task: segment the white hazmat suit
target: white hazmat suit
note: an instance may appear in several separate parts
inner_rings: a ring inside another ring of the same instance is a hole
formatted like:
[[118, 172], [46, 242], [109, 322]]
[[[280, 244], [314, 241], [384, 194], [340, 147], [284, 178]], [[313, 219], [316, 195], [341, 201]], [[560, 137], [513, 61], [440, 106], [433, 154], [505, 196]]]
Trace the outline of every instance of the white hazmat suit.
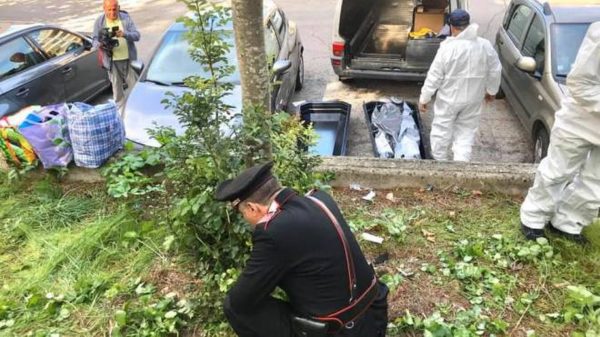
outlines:
[[600, 21], [591, 25], [583, 41], [575, 61], [567, 78], [567, 92], [560, 109], [557, 113], [551, 136], [547, 157], [543, 159], [538, 167], [534, 184], [530, 190], [521, 208], [521, 221], [524, 226], [535, 229], [542, 229], [550, 221], [553, 227], [565, 233], [577, 235], [598, 216], [600, 205], [600, 56]]
[[433, 157], [437, 160], [449, 160], [448, 151], [451, 143], [455, 161], [470, 161], [473, 143], [479, 124], [480, 116], [485, 94], [494, 95], [498, 92], [501, 79], [501, 65], [497, 54], [489, 41], [478, 36], [478, 24], [471, 24], [456, 37], [449, 37], [441, 44], [428, 73], [426, 80], [422, 88], [419, 104], [428, 104], [437, 90], [437, 95], [434, 106], [434, 116], [430, 137]]

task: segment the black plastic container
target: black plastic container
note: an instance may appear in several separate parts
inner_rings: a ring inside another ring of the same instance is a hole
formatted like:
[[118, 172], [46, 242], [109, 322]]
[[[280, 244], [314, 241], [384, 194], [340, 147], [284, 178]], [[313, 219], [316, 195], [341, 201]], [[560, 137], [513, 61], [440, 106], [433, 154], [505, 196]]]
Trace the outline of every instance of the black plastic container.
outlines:
[[300, 118], [307, 123], [311, 123], [314, 130], [319, 136], [316, 145], [311, 146], [309, 151], [322, 156], [344, 156], [347, 154], [348, 140], [348, 132], [350, 120], [351, 104], [341, 101], [330, 101], [328, 102], [311, 102], [302, 104], [299, 109]]
[[[377, 132], [377, 127], [373, 126], [371, 118], [373, 113], [376, 108], [380, 107], [386, 103], [382, 101], [371, 101], [363, 103], [363, 108], [365, 119], [369, 132], [370, 139], [372, 144], [373, 151], [374, 157], [379, 157], [379, 153], [377, 149], [375, 141], [375, 137]], [[431, 159], [431, 156], [425, 143], [426, 138], [425, 137], [421, 117], [419, 113], [416, 105], [410, 102], [406, 102], [412, 111], [412, 116], [419, 131], [420, 138], [419, 147], [420, 153], [422, 159]]]

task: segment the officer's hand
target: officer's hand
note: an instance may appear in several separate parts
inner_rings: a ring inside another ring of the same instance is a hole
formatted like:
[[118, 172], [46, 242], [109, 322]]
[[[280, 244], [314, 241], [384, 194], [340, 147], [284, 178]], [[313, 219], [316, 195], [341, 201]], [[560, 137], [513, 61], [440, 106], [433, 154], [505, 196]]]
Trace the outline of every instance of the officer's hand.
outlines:
[[121, 30], [118, 31], [114, 34], [118, 37], [124, 37], [124, 32]]
[[490, 103], [494, 101], [495, 99], [495, 95], [491, 95], [487, 93], [486, 92], [484, 99], [487, 103]]
[[422, 113], [426, 113], [427, 111], [427, 104], [425, 104], [419, 103], [418, 107], [420, 112]]

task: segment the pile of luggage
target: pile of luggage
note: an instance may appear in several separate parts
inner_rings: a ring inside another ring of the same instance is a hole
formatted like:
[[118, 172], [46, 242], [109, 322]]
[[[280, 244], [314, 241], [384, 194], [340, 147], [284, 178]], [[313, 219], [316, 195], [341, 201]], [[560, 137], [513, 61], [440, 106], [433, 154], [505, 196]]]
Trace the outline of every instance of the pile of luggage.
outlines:
[[66, 167], [74, 160], [76, 166], [88, 168], [97, 168], [123, 147], [125, 139], [124, 128], [116, 106], [113, 101], [108, 103], [94, 106], [83, 103], [61, 104], [45, 106], [30, 106], [10, 116], [0, 119], [0, 150], [9, 165], [20, 168], [28, 166], [36, 166], [40, 161], [45, 169]]

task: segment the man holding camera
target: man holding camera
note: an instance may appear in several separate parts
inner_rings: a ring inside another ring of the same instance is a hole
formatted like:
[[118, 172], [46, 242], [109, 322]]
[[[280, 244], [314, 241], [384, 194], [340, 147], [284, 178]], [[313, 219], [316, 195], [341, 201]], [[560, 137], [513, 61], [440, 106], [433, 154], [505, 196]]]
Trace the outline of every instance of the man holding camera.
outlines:
[[94, 25], [94, 46], [99, 48], [99, 61], [102, 67], [107, 69], [113, 90], [113, 97], [121, 114], [123, 113], [125, 100], [126, 90], [132, 88], [136, 80], [136, 74], [131, 68], [130, 63], [137, 59], [137, 51], [134, 42], [139, 41], [140, 35], [133, 21], [127, 12], [121, 11], [117, 0], [104, 0], [103, 7], [105, 13], [99, 16]]

